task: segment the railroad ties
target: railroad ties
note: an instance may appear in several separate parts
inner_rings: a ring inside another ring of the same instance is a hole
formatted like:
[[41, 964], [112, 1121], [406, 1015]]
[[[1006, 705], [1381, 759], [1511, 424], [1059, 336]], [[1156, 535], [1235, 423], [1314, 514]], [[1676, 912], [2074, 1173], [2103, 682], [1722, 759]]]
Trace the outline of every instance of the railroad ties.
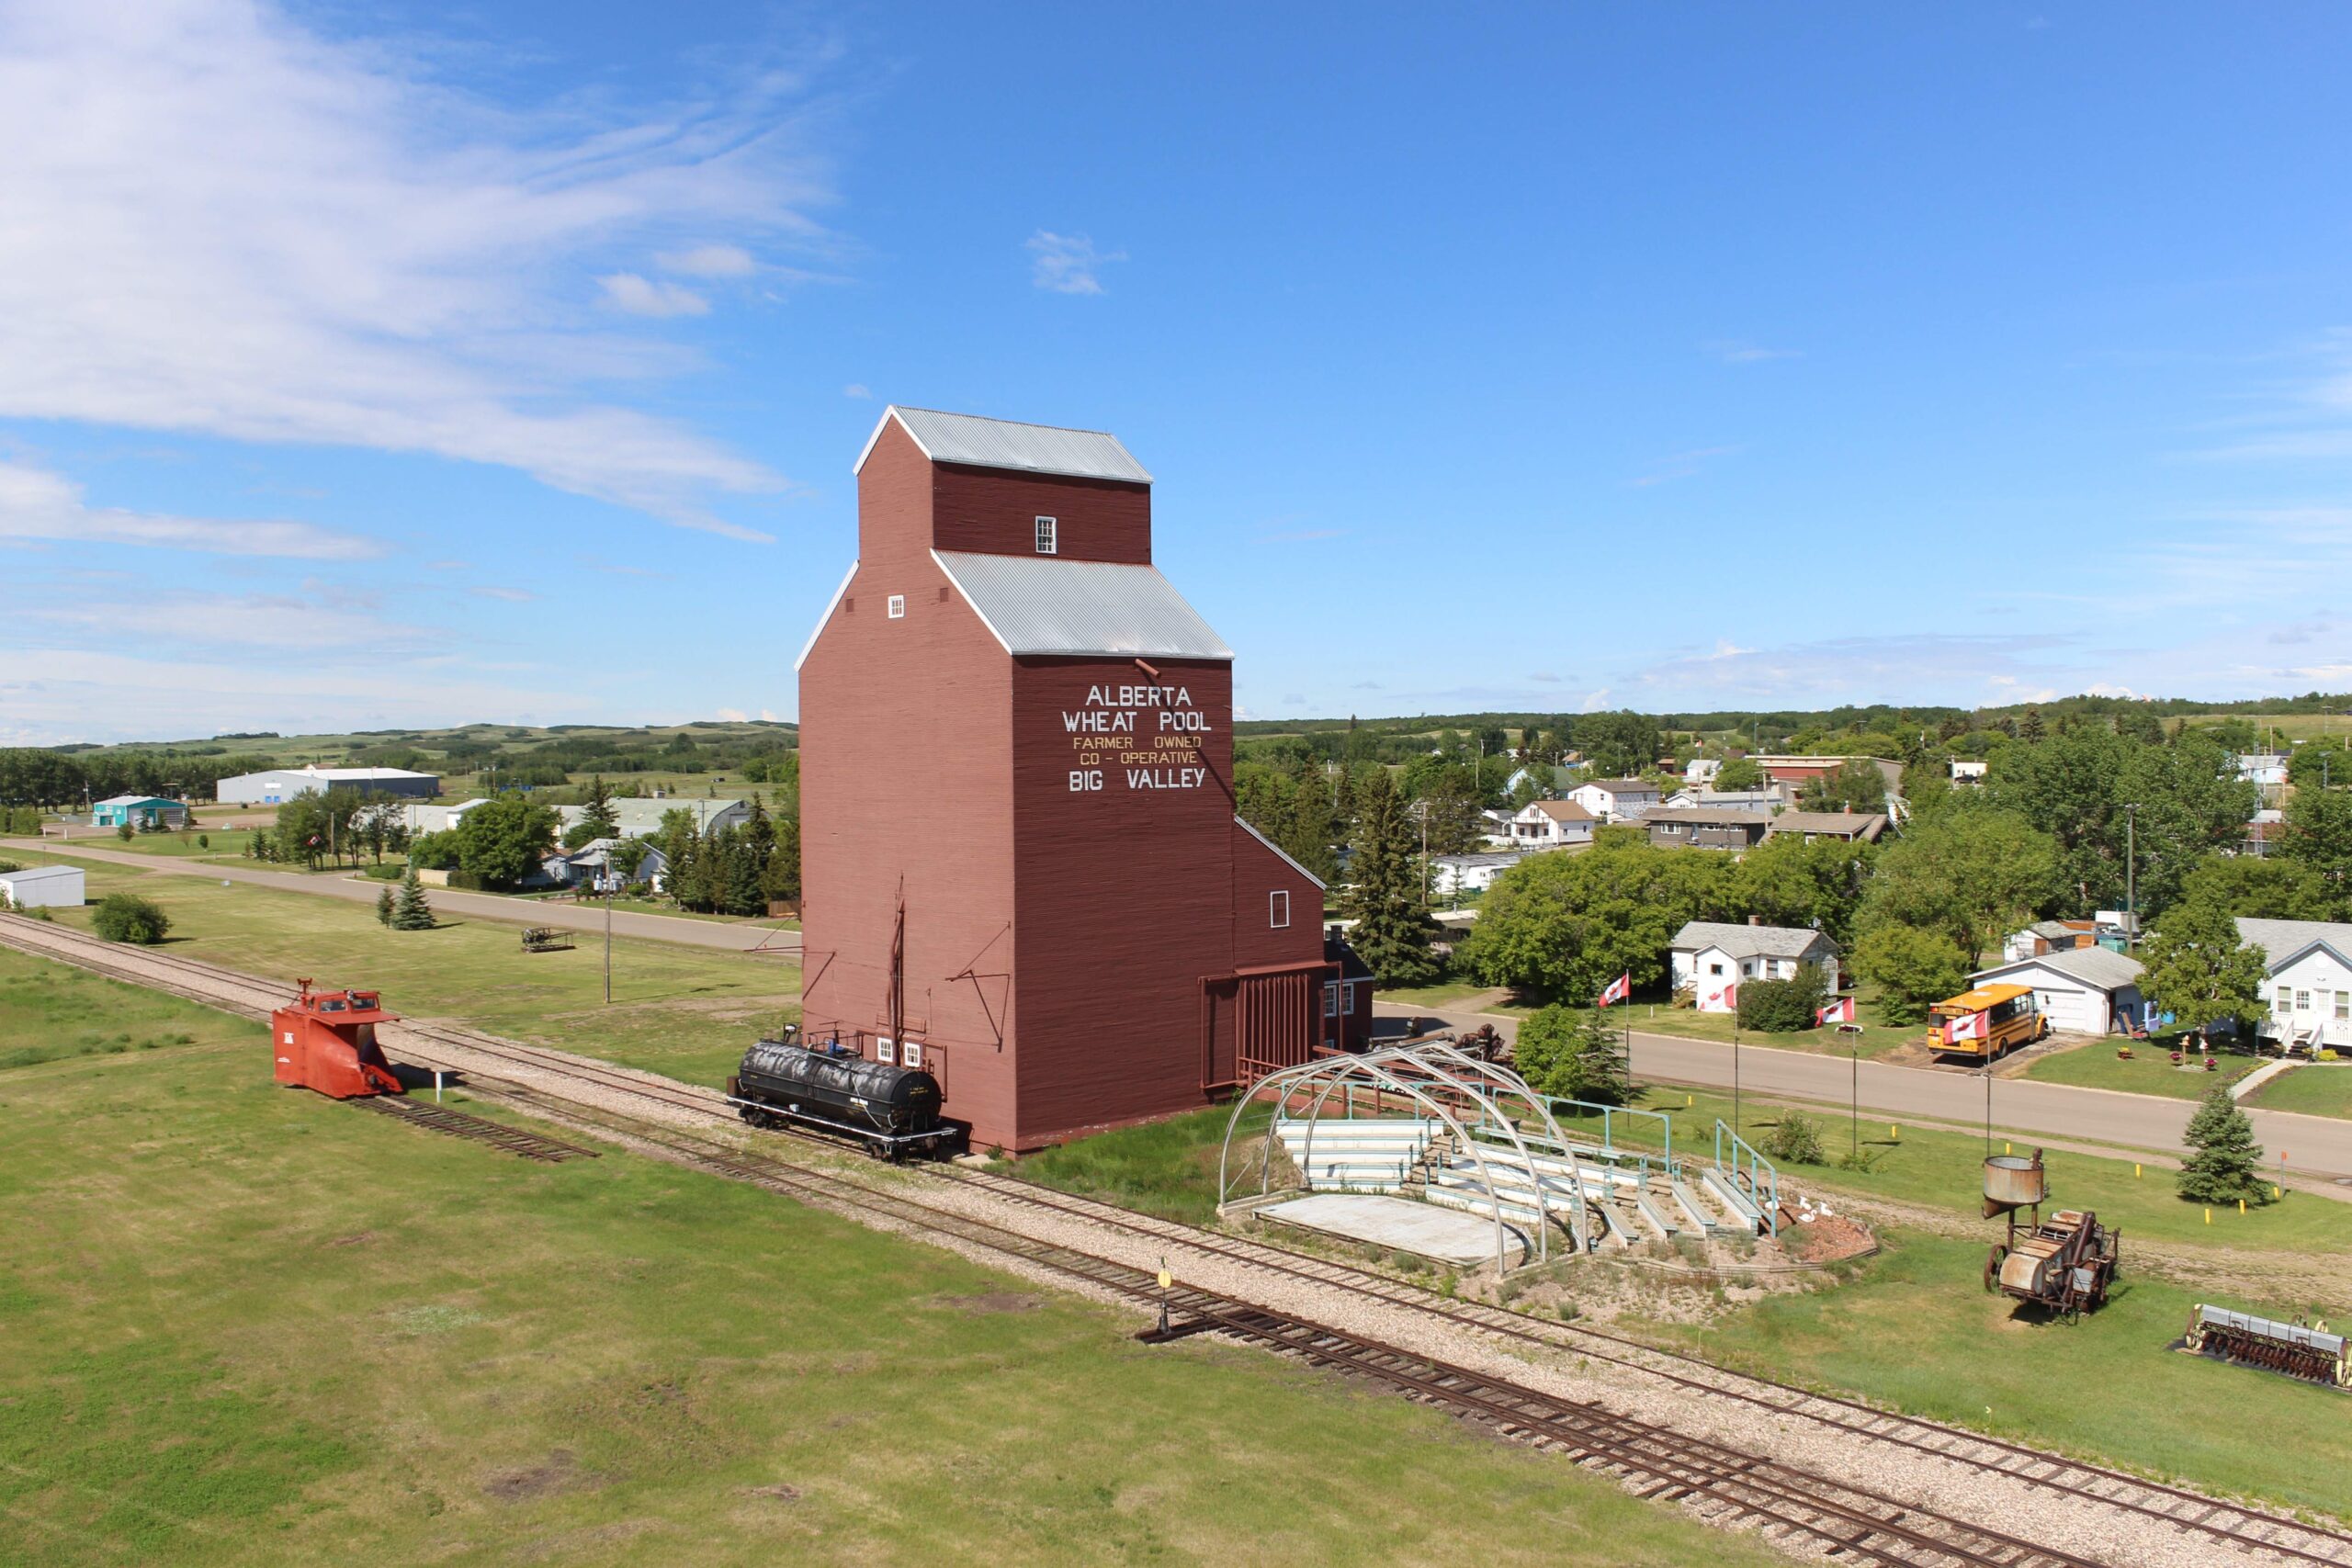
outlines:
[[526, 1159], [545, 1163], [560, 1163], [573, 1159], [600, 1157], [595, 1151], [441, 1106], [387, 1096], [374, 1096], [348, 1101], [414, 1126], [485, 1144]]

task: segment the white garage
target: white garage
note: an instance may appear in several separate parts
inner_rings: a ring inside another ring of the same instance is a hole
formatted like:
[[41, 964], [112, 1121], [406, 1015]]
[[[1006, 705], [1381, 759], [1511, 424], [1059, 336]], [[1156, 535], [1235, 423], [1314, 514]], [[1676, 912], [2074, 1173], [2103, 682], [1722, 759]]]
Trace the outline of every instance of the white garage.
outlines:
[[79, 908], [85, 902], [85, 874], [80, 868], [56, 865], [31, 867], [17, 871], [0, 872], [0, 908], [21, 909], [46, 907]]
[[2058, 951], [2006, 964], [1972, 976], [1973, 985], [1995, 983], [2031, 986], [2039, 1012], [2048, 1019], [2052, 1032], [2103, 1035], [2140, 1025], [2144, 1007], [2137, 984], [2143, 967], [2137, 959], [2104, 948], [2094, 946]]

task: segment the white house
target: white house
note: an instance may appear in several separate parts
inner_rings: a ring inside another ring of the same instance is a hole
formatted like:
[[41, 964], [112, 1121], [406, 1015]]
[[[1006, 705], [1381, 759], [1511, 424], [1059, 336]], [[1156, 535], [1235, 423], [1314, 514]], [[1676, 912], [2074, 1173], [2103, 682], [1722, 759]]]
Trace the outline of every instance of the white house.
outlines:
[[1954, 784], [1978, 784], [1984, 783], [1989, 769], [1989, 762], [1982, 760], [1952, 759], [1950, 763], [1950, 776]]
[[30, 867], [14, 872], [0, 872], [0, 906], [17, 910], [46, 907], [79, 908], [85, 902], [85, 874], [80, 868], [52, 865]]
[[2240, 918], [2236, 921], [2242, 942], [2264, 949], [2267, 973], [2260, 990], [2267, 1016], [2258, 1032], [2288, 1050], [2324, 1047], [2352, 1051], [2352, 923]]
[[1834, 976], [1838, 966], [1838, 950], [1826, 933], [1807, 929], [1699, 921], [1690, 921], [1675, 935], [1670, 951], [1672, 983], [1676, 991], [1690, 990], [1699, 1011], [1729, 1012], [1736, 1010], [1737, 985], [1744, 979], [1788, 979], [1808, 962]]
[[2282, 753], [2265, 752], [2240, 754], [2236, 759], [2236, 772], [2239, 778], [2267, 789], [2281, 786], [2288, 783], [2290, 757]]
[[2145, 1007], [2137, 985], [2144, 965], [2131, 956], [2095, 945], [2057, 950], [2016, 960], [1972, 975], [1972, 987], [1994, 983], [2030, 986], [2038, 1010], [2055, 1032], [2102, 1035], [2143, 1024]]
[[1543, 800], [1532, 802], [1516, 815], [1511, 824], [1511, 840], [1514, 846], [1526, 849], [1549, 849], [1592, 842], [1595, 822], [1591, 812], [1575, 801]]
[[1776, 813], [1788, 805], [1790, 798], [1783, 786], [1768, 785], [1755, 790], [1723, 791], [1709, 787], [1684, 787], [1665, 797], [1661, 805], [1671, 809], [1690, 807], [1740, 810]]
[[1700, 757], [1687, 762], [1683, 771], [1683, 779], [1686, 785], [1695, 787], [1711, 785], [1724, 764], [1721, 759]]
[[1487, 891], [1502, 873], [1527, 857], [1529, 850], [1510, 850], [1494, 852], [1437, 855], [1430, 859], [1432, 896], [1450, 897], [1462, 893]]
[[[572, 852], [556, 852], [542, 861], [542, 872], [558, 885], [581, 886], [595, 893], [616, 892], [626, 884], [612, 867], [612, 853], [621, 840], [614, 838], [598, 838]], [[658, 892], [667, 885], [668, 861], [658, 846], [647, 845], [628, 882], [650, 884]]]
[[1567, 798], [1580, 806], [1594, 818], [1604, 823], [1637, 820], [1650, 807], [1659, 804], [1662, 793], [1657, 785], [1645, 780], [1619, 778], [1589, 781], [1569, 791]]

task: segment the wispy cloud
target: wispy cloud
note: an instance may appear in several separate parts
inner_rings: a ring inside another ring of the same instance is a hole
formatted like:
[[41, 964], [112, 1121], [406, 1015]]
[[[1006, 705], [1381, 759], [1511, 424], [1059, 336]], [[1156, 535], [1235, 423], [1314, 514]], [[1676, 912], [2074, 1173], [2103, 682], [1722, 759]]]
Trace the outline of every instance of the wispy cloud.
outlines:
[[[336, 649], [339, 658], [412, 652], [432, 646], [433, 635], [416, 625], [384, 619], [348, 604], [331, 603], [324, 595], [187, 593], [76, 601], [46, 597], [17, 614], [18, 630], [53, 649], [97, 640], [149, 645], [158, 642], [196, 649]], [[10, 663], [32, 657], [33, 650], [10, 649]]]
[[1065, 235], [1040, 229], [1024, 243], [1033, 258], [1032, 282], [1038, 288], [1064, 294], [1098, 295], [1106, 292], [1098, 276], [1101, 266], [1128, 259], [1125, 252], [1099, 252], [1090, 236]]
[[756, 262], [749, 251], [741, 246], [727, 244], [706, 244], [681, 251], [664, 252], [655, 255], [656, 264], [665, 271], [707, 279], [741, 278], [752, 276], [758, 269]]
[[1312, 528], [1280, 531], [1257, 536], [1259, 542], [1269, 543], [1289, 543], [1323, 541], [1345, 536], [1347, 530], [1337, 528]]
[[1804, 357], [1801, 350], [1771, 348], [1744, 340], [1711, 340], [1701, 344], [1702, 351], [1726, 364], [1741, 365]]
[[693, 290], [668, 281], [651, 281], [638, 274], [624, 272], [598, 277], [605, 304], [628, 313], [658, 319], [708, 314], [709, 301]]
[[[675, 368], [677, 355], [610, 336], [574, 303], [618, 250], [686, 231], [729, 231], [821, 249], [823, 233], [808, 215], [829, 196], [795, 128], [801, 81], [789, 72], [743, 68], [733, 95], [617, 114], [570, 101], [542, 113], [484, 104], [433, 80], [428, 62], [382, 40], [328, 39], [264, 0], [117, 7], [0, 0], [0, 415], [421, 454], [519, 468], [548, 485], [740, 537], [765, 536], [714, 514], [718, 498], [778, 490], [775, 472], [677, 423], [587, 395], [611, 374]], [[615, 303], [690, 309], [667, 285], [621, 285]], [[707, 242], [675, 254], [707, 269], [725, 247]]]
[[295, 521], [200, 519], [88, 505], [81, 487], [61, 475], [26, 465], [0, 463], [0, 538], [142, 546], [223, 555], [355, 561], [385, 554], [386, 547], [380, 541]]
[[1537, 671], [1528, 676], [1532, 682], [1544, 684], [1560, 684], [1563, 678], [1556, 673], [1546, 671]]
[[1654, 706], [1753, 700], [1769, 706], [1788, 706], [1812, 701], [1933, 701], [2012, 691], [2025, 684], [2064, 684], [2070, 673], [2078, 683], [2084, 671], [2063, 660], [2077, 639], [2054, 634], [1984, 636], [1922, 633], [1828, 638], [1765, 649], [1743, 648], [1723, 638], [1706, 651], [1681, 652], [1626, 672], [1622, 682], [1638, 688]]
[[862, 383], [851, 383], [842, 388], [842, 396], [854, 400], [869, 400], [874, 396], [868, 387]]
[[1740, 448], [1736, 446], [1722, 446], [1682, 452], [1665, 458], [1646, 474], [1626, 481], [1630, 488], [1645, 488], [1693, 477], [1713, 460], [1736, 453]]
[[525, 603], [536, 600], [537, 595], [526, 590], [513, 587], [488, 585], [480, 585], [470, 588], [469, 592], [476, 596], [509, 603]]

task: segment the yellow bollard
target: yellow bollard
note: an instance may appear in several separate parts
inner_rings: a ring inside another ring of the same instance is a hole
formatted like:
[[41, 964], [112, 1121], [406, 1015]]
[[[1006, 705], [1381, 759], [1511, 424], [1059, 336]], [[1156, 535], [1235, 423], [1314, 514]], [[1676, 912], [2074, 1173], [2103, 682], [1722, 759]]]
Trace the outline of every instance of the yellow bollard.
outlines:
[[2211, 1212], [2209, 1206], [2203, 1210], [2204, 1219], [2204, 1223], [2209, 1225], [2211, 1224]]
[[1890, 1124], [1890, 1141], [1899, 1141], [1899, 1126], [1895, 1124]]
[[2143, 1173], [2143, 1169], [2141, 1164], [2135, 1162], [2134, 1170], [2135, 1179], [2141, 1179]]
[[2245, 1200], [2242, 1197], [2238, 1201], [2238, 1207], [2239, 1213], [2243, 1215], [2246, 1211]]
[[1686, 1094], [1686, 1109], [1691, 1108], [1694, 1104], [1694, 1096], [1690, 1094]]
[[2278, 1201], [2283, 1198], [2283, 1194], [2279, 1184], [2273, 1184], [2273, 1195], [2274, 1201]]
[[2004, 1149], [2006, 1154], [2013, 1153], [2012, 1145], [2007, 1142], [2005, 1141]]

